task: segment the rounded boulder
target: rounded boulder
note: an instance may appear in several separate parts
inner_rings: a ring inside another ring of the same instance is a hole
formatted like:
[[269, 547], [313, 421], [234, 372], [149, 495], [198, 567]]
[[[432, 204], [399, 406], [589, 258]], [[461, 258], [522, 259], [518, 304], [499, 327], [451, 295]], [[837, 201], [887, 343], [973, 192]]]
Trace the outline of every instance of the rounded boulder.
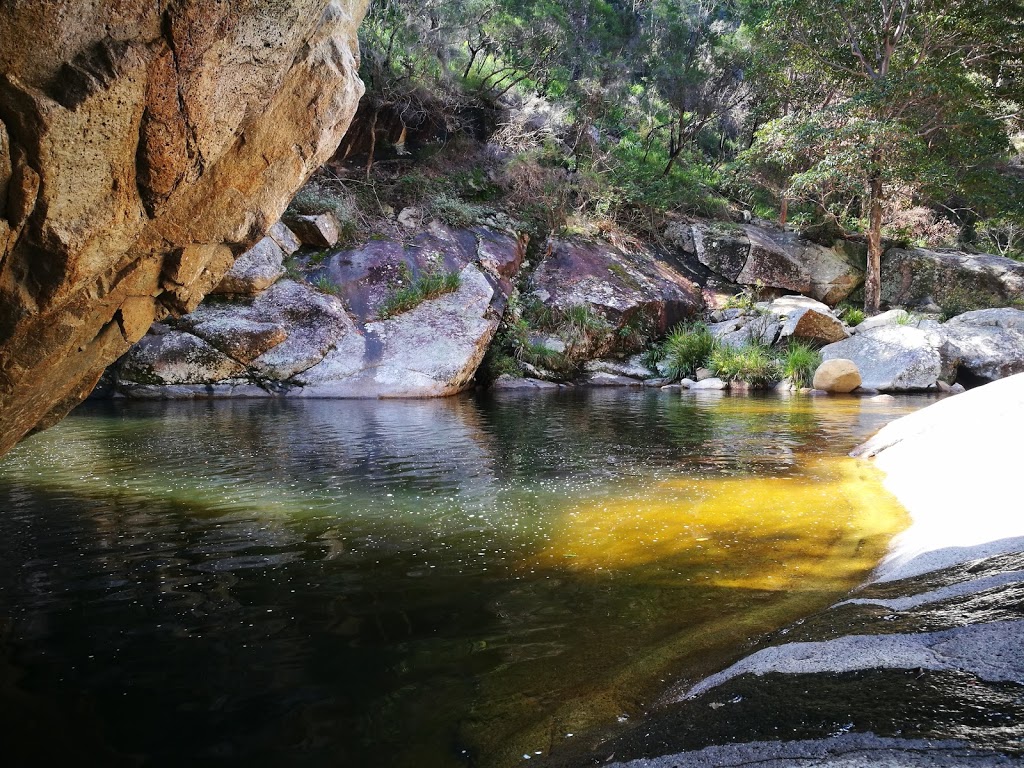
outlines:
[[824, 361], [817, 369], [813, 378], [813, 387], [817, 390], [821, 390], [831, 393], [849, 393], [858, 388], [862, 382], [861, 375], [857, 366], [852, 360], [838, 358]]

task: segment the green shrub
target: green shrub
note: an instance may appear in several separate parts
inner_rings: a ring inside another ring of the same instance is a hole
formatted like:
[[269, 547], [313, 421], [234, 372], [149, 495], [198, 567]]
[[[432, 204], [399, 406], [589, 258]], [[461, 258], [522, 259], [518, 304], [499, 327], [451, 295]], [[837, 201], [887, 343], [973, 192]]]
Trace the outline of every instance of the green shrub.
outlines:
[[431, 271], [423, 274], [416, 278], [407, 286], [401, 287], [395, 290], [387, 297], [378, 314], [379, 319], [385, 319], [412, 309], [427, 300], [449, 293], [457, 291], [462, 283], [458, 272]]
[[660, 357], [667, 365], [666, 375], [672, 380], [695, 375], [697, 369], [708, 365], [718, 347], [717, 340], [704, 323], [697, 322], [690, 324], [681, 324], [672, 329], [660, 347]]
[[710, 368], [718, 377], [728, 381], [744, 381], [755, 387], [764, 387], [779, 381], [781, 377], [779, 364], [764, 347], [753, 344], [737, 348], [722, 346], [718, 347], [712, 355], [710, 361]]
[[865, 320], [865, 314], [863, 310], [848, 304], [838, 306], [838, 316], [851, 327], [855, 327]]
[[490, 213], [489, 209], [479, 205], [468, 203], [456, 197], [443, 193], [438, 195], [429, 203], [428, 212], [430, 217], [440, 219], [443, 223], [456, 228], [464, 228], [476, 225]]
[[779, 364], [782, 377], [790, 380], [797, 388], [810, 387], [815, 372], [823, 360], [818, 350], [807, 344], [791, 340], [787, 348], [782, 352]]

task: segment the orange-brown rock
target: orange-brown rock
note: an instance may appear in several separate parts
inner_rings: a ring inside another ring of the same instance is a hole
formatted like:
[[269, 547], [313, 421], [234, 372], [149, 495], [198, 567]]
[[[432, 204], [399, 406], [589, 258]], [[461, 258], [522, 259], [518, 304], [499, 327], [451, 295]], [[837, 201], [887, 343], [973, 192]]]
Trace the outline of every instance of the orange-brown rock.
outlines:
[[152, 320], [192, 310], [230, 267], [234, 258], [252, 246], [279, 217], [299, 185], [334, 152], [352, 117], [363, 88], [357, 76], [357, 31], [367, 0], [239, 0], [235, 2], [98, 0], [94, 2], [7, 3], [0, 12], [0, 287], [0, 454], [32, 430], [51, 425], [88, 394], [101, 372], [143, 335]]

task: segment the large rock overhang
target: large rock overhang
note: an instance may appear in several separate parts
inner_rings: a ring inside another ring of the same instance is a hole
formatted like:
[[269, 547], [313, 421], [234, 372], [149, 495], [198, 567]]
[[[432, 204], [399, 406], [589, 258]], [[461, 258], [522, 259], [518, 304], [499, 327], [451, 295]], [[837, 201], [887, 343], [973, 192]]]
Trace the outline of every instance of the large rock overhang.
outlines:
[[155, 319], [192, 310], [228, 269], [278, 219], [297, 188], [334, 152], [350, 123], [364, 88], [358, 77], [357, 30], [368, 0], [244, 0], [232, 3], [102, 0], [92, 3], [8, 3], [0, 14], [0, 211], [0, 455], [28, 433], [54, 424], [87, 395], [104, 369], [142, 336]]

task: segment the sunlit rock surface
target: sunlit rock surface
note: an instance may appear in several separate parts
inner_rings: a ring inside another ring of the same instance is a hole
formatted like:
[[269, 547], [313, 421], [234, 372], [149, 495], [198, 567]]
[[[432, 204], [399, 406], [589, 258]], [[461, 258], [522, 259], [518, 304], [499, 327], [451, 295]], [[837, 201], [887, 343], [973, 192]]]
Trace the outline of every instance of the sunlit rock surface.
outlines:
[[176, 3], [104, 0], [93, 3], [19, 3], [6, 5], [0, 16], [0, 293], [0, 454], [31, 430], [51, 425], [89, 393], [104, 368], [144, 335], [154, 319], [194, 309], [241, 253], [253, 245], [278, 218], [299, 185], [334, 152], [350, 121], [363, 89], [357, 75], [356, 29], [365, 11], [365, 0], [291, 0], [275, 3]]
[[[183, 318], [156, 327], [110, 370], [109, 380], [117, 393], [135, 398], [160, 399], [287, 396], [320, 398], [437, 397], [458, 393], [471, 384], [500, 320], [513, 285], [509, 279], [522, 263], [526, 241], [514, 234], [480, 227], [461, 231], [438, 225], [407, 243], [374, 239], [363, 247], [336, 251], [307, 277], [337, 295], [326, 294], [308, 284], [284, 279], [254, 298], [207, 302]], [[384, 311], [390, 297], [420, 277], [441, 271], [458, 276], [458, 288], [391, 315]]]

